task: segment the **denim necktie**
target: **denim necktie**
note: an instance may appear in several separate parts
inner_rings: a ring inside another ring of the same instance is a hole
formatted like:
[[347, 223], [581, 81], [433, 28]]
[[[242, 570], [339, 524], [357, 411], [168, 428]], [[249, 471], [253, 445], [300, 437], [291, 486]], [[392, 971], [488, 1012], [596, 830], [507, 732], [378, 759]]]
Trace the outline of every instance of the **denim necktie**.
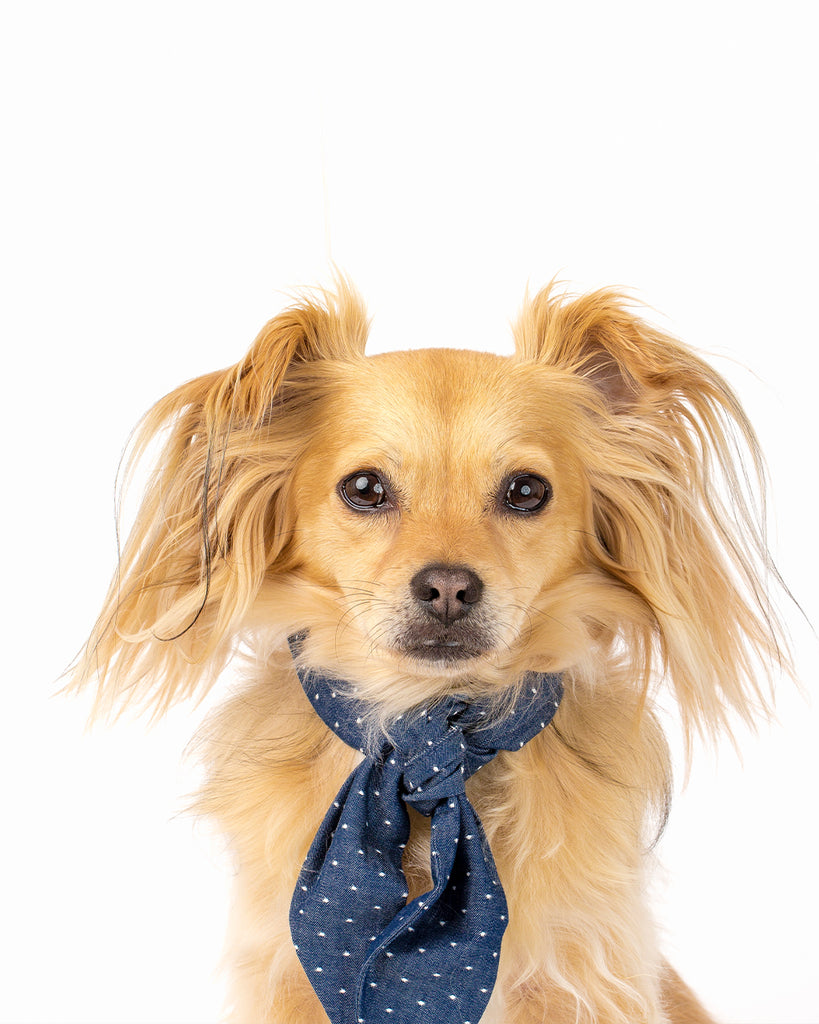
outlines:
[[[316, 834], [299, 877], [290, 910], [291, 933], [300, 960], [332, 1024], [477, 1024], [488, 1003], [497, 975], [499, 951], [508, 916], [506, 901], [483, 828], [464, 791], [465, 780], [502, 750], [517, 750], [548, 725], [563, 694], [559, 675], [527, 673], [516, 700], [501, 719], [489, 715], [489, 706], [453, 695], [398, 718], [375, 742], [367, 731], [367, 705], [341, 692], [349, 687], [316, 671], [298, 668], [300, 680], [316, 712], [344, 742], [365, 754], [365, 759], [348, 777]], [[410, 902], [401, 859], [411, 831], [406, 803], [431, 819], [431, 890]], [[298, 652], [301, 638], [293, 638], [290, 645]]]

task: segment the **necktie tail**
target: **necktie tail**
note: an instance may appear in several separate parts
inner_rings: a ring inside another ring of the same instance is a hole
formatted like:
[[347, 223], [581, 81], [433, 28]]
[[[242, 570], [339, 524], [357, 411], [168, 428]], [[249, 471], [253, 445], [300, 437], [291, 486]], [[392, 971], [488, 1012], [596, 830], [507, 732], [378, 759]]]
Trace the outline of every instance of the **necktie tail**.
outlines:
[[[477, 1022], [487, 1006], [496, 979], [501, 941], [508, 921], [507, 903], [479, 820], [465, 795], [452, 797], [433, 811], [431, 827], [431, 865], [433, 888], [406, 907], [374, 943], [361, 975], [356, 1020], [372, 1024], [390, 1019], [426, 1024]], [[475, 920], [474, 908], [480, 906], [480, 922]]]

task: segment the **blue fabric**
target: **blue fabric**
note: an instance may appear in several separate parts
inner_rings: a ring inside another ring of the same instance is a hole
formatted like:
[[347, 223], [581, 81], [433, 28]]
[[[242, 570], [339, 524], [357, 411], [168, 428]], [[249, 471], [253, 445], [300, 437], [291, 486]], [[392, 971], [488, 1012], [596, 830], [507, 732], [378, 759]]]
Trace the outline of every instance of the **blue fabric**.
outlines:
[[[561, 676], [530, 673], [509, 713], [499, 721], [487, 718], [487, 706], [453, 696], [398, 718], [387, 735], [368, 740], [365, 705], [340, 692], [345, 684], [299, 667], [300, 680], [316, 712], [347, 744], [365, 753], [365, 759], [347, 779], [315, 836], [291, 902], [290, 925], [298, 956], [332, 1024], [381, 1024], [390, 1020], [407, 1024], [478, 1024], [495, 984], [500, 946], [509, 916], [506, 901], [483, 828], [464, 791], [465, 780], [502, 750], [517, 750], [549, 724], [562, 696]], [[431, 819], [431, 890], [407, 904], [408, 890], [401, 859], [411, 830], [406, 803]]]

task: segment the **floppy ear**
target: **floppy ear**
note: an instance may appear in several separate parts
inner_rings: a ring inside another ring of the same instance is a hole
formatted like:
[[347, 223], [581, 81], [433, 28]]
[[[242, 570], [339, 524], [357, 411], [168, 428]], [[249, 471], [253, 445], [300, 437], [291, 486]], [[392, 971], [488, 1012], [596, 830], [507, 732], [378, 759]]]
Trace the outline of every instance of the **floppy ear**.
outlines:
[[[626, 298], [613, 290], [602, 290], [574, 299], [556, 295], [551, 284], [525, 303], [516, 331], [516, 351], [520, 357], [545, 363], [564, 370], [585, 380], [595, 388], [613, 412], [625, 412], [665, 391], [673, 391], [693, 375], [699, 379], [689, 381], [693, 391], [701, 393], [706, 377], [716, 377], [713, 371], [687, 348], [634, 315]], [[716, 389], [707, 384], [705, 390], [728, 394], [725, 382], [718, 378]]]
[[233, 650], [237, 635], [267, 574], [286, 569], [291, 526], [287, 499], [289, 471], [309, 436], [304, 420], [310, 405], [310, 383], [288, 396], [287, 380], [324, 361], [351, 361], [363, 355], [368, 325], [361, 301], [344, 281], [335, 293], [304, 301], [282, 312], [264, 326], [246, 356], [233, 367], [195, 379], [163, 398], [149, 411], [136, 432], [128, 470], [158, 442], [164, 442], [102, 611], [70, 685], [76, 689], [95, 676], [98, 681], [97, 714], [131, 702], [149, 705], [159, 714], [204, 683], [211, 684]]
[[756, 436], [736, 396], [726, 381], [694, 352], [635, 315], [626, 299], [607, 289], [574, 299], [559, 297], [548, 287], [526, 303], [516, 330], [518, 358], [547, 365], [573, 382], [585, 407], [584, 431], [576, 440], [591, 488], [593, 515], [587, 538], [589, 560], [606, 583], [618, 610], [605, 625], [613, 650], [628, 652], [635, 681], [647, 688], [651, 681], [665, 677], [675, 689], [687, 735], [730, 729], [731, 709], [749, 721], [770, 702], [758, 679], [769, 679], [772, 665], [790, 670], [782, 634], [768, 596], [768, 586], [783, 584], [770, 559], [765, 539], [765, 470]]

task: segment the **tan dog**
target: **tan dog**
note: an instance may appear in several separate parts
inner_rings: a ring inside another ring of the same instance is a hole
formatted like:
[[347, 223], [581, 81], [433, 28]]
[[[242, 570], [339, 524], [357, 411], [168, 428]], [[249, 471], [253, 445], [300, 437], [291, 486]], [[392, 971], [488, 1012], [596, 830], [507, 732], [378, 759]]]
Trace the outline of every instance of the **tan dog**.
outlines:
[[[467, 782], [467, 794], [482, 820], [510, 906], [497, 981], [483, 1024], [702, 1022], [710, 1019], [663, 959], [644, 895], [647, 854], [665, 818], [671, 779], [665, 741], [652, 710], [652, 688], [663, 681], [673, 688], [688, 735], [726, 730], [732, 712], [748, 719], [766, 703], [754, 676], [761, 665], [781, 662], [778, 627], [765, 598], [766, 575], [776, 579], [743, 491], [735, 444], [745, 444], [752, 472], [761, 470], [754, 434], [728, 385], [694, 353], [634, 316], [620, 296], [602, 291], [573, 301], [544, 291], [523, 306], [513, 358], [446, 349], [364, 356], [367, 319], [353, 290], [342, 284], [336, 294], [305, 301], [269, 322], [241, 364], [179, 387], [147, 414], [135, 455], [161, 435], [165, 445], [76, 683], [98, 677], [98, 711], [141, 702], [158, 712], [210, 686], [240, 643], [251, 658], [247, 686], [213, 718], [204, 744], [210, 772], [198, 808], [221, 822], [237, 858], [237, 894], [231, 947], [232, 1019], [239, 1024], [316, 1024], [327, 1019], [295, 954], [288, 928], [288, 908], [301, 864], [328, 805], [360, 756], [332, 733], [309, 707], [285, 645], [289, 633], [309, 630], [303, 659], [327, 673], [352, 681], [385, 724], [410, 708], [453, 692], [481, 698], [513, 688], [526, 670], [563, 672], [565, 695], [554, 721], [519, 752], [502, 752]], [[416, 816], [404, 862], [412, 897], [430, 887], [427, 820]]]

